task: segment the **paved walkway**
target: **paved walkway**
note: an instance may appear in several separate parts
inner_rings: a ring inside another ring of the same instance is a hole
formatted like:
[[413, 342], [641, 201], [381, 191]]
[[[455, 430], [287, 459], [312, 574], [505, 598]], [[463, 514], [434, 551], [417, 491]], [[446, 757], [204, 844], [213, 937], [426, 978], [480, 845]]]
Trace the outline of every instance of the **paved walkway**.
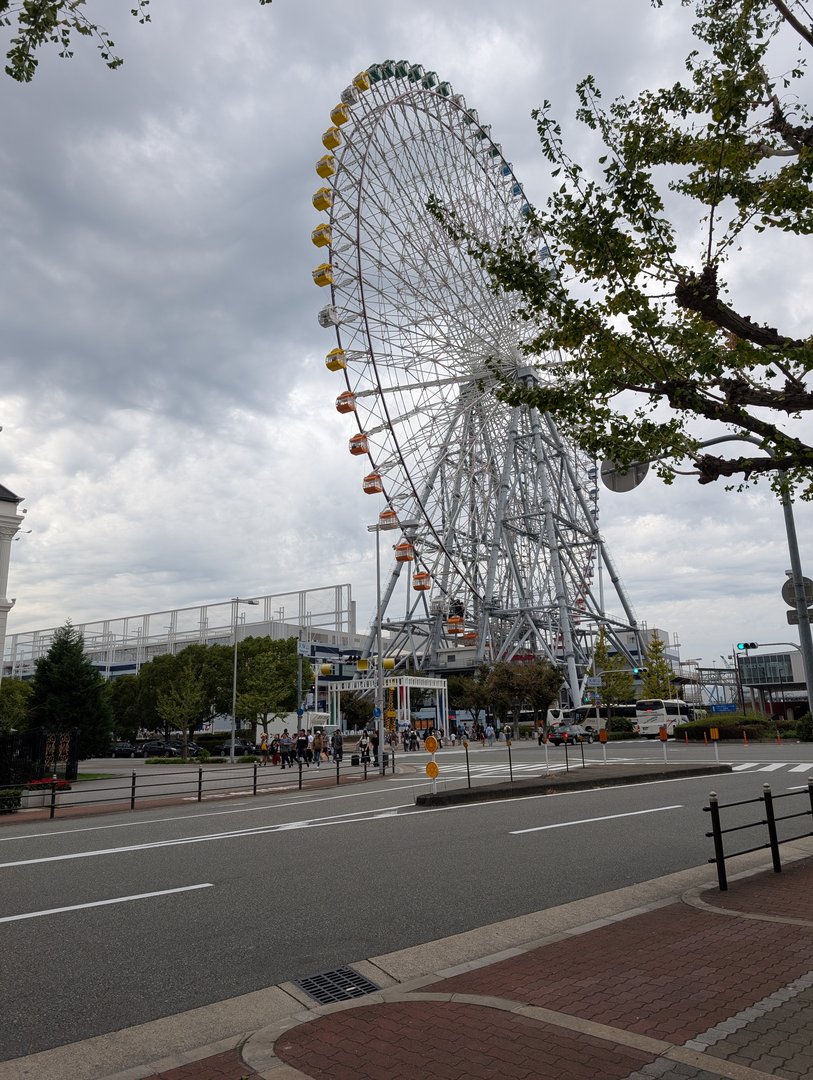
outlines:
[[701, 867], [355, 964], [354, 969], [381, 989], [353, 1001], [321, 1006], [292, 983], [1, 1065], [0, 1080], [255, 1080], [470, 1080], [499, 1077], [503, 1080], [750, 1080], [813, 1078], [813, 839], [783, 845], [783, 872], [776, 875], [762, 852], [734, 860], [726, 894], [716, 890], [713, 868]]

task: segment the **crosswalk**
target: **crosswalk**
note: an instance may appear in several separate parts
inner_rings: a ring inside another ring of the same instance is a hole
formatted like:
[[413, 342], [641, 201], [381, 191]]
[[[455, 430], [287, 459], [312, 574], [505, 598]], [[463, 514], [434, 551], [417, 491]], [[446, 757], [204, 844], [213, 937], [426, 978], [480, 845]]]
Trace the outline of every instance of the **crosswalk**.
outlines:
[[770, 763], [750, 762], [733, 765], [733, 772], [776, 772], [781, 770], [785, 770], [792, 773], [802, 773], [813, 774], [813, 763], [803, 763], [795, 764], [791, 762], [776, 762]]

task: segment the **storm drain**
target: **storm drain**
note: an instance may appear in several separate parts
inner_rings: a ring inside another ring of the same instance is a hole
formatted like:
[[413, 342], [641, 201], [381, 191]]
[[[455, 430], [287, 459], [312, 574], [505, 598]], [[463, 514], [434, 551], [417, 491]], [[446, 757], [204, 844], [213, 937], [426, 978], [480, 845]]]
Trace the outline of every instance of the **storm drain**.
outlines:
[[381, 988], [350, 967], [343, 967], [295, 981], [295, 984], [320, 1004], [327, 1004], [350, 1000], [378, 991]]

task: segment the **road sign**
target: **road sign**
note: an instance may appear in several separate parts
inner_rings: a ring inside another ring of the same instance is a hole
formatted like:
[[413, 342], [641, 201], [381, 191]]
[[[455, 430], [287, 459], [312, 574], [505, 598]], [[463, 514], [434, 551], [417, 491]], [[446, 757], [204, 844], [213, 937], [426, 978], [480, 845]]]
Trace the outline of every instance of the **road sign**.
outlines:
[[387, 709], [384, 714], [386, 719], [391, 720], [395, 720], [397, 716], [396, 710], [392, 709]]
[[712, 703], [708, 705], [708, 710], [713, 713], [725, 713], [727, 712], [732, 713], [737, 711], [737, 705], [734, 703]]
[[[792, 578], [786, 578], [781, 590], [782, 598], [789, 607], [795, 608], [797, 604], [795, 588]], [[804, 576], [802, 579], [805, 597], [805, 601], [807, 605], [813, 604], [813, 580]]]
[[[787, 621], [789, 625], [799, 625], [799, 614], [798, 610], [793, 609], [786, 612]], [[813, 608], [808, 607], [807, 610], [808, 620], [813, 624]]]
[[662, 742], [666, 742], [668, 738], [668, 730], [666, 725], [661, 725], [659, 729], [659, 737]]
[[434, 736], [430, 735], [426, 739], [424, 743], [425, 750], [430, 754], [434, 754], [438, 748], [438, 744], [437, 740]]
[[377, 719], [381, 717], [382, 713], [381, 714], [381, 710], [379, 707], [375, 707], [373, 711], [373, 716]]
[[426, 775], [431, 779], [436, 779], [439, 774], [439, 768], [436, 762], [431, 761], [426, 764], [425, 769]]
[[589, 676], [585, 681], [585, 685], [589, 687], [602, 687], [602, 680], [601, 676]]
[[608, 740], [608, 733], [606, 729], [600, 729], [598, 735], [600, 745], [601, 744], [606, 744]]
[[712, 741], [719, 740], [719, 729], [716, 727], [709, 727], [709, 735]]

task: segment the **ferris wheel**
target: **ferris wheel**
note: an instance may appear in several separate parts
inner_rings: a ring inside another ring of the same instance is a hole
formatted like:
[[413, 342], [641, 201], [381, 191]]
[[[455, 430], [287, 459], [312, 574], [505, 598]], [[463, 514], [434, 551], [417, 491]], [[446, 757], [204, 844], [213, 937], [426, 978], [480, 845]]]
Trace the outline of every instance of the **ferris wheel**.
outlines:
[[[391, 652], [422, 669], [442, 668], [451, 648], [464, 666], [525, 656], [544, 656], [563, 666], [573, 700], [580, 701], [595, 628], [604, 624], [623, 650], [624, 634], [635, 629], [635, 619], [598, 529], [597, 464], [562, 437], [551, 417], [525, 405], [511, 406], [495, 398], [499, 378], [528, 384], [555, 377], [555, 357], [529, 358], [521, 352], [522, 324], [516, 314], [518, 297], [495, 290], [488, 273], [427, 207], [431, 200], [453, 213], [465, 234], [495, 244], [507, 233], [521, 235], [540, 261], [549, 257], [525, 228], [529, 207], [521, 184], [486, 123], [436, 74], [408, 61], [386, 61], [358, 74], [343, 92], [322, 139], [326, 152], [315, 165], [323, 184], [313, 196], [313, 206], [328, 217], [313, 230], [312, 241], [326, 252], [312, 279], [331, 294], [318, 316], [320, 325], [335, 332], [336, 345], [327, 352], [326, 367], [340, 379], [335, 406], [354, 423], [347, 450], [366, 463], [363, 489], [385, 503], [378, 525], [401, 529], [380, 608]], [[609, 615], [603, 577], [614, 591], [619, 613]]]

